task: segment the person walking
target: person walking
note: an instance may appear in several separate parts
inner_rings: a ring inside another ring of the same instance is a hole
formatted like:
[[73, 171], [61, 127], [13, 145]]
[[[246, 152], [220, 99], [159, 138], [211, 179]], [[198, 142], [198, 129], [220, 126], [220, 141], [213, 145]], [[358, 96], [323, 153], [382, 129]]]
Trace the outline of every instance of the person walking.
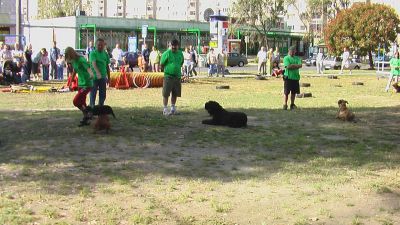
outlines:
[[147, 44], [144, 44], [142, 54], [144, 62], [144, 72], [147, 72], [149, 67], [149, 63], [150, 51], [148, 48]]
[[394, 77], [395, 81], [395, 83], [398, 83], [400, 74], [400, 56], [399, 51], [395, 51], [393, 55], [393, 58], [391, 58], [390, 63], [390, 67], [391, 69], [390, 74], [387, 85], [386, 86], [385, 91], [387, 92], [390, 88], [391, 83]]
[[50, 52], [50, 58], [51, 70], [50, 75], [53, 80], [57, 79], [57, 61], [60, 55], [60, 50], [61, 49], [57, 48], [57, 44], [55, 40], [53, 43], [52, 49], [51, 47]]
[[271, 76], [272, 72], [272, 66], [273, 52], [273, 48], [270, 48], [268, 52], [267, 53], [267, 59], [266, 63], [267, 73], [268, 76]]
[[30, 80], [30, 77], [32, 69], [32, 46], [30, 43], [26, 45], [24, 51], [24, 63], [23, 67], [24, 67], [23, 71], [24, 71], [22, 78], [22, 82], [24, 83], [29, 80]]
[[290, 101], [291, 99], [290, 110], [292, 110], [298, 108], [295, 104], [295, 100], [296, 94], [300, 94], [300, 87], [299, 83], [300, 77], [299, 69], [302, 68], [302, 61], [299, 57], [295, 56], [296, 48], [292, 46], [292, 47], [289, 48], [289, 52], [287, 56], [285, 56], [283, 61], [285, 69], [284, 76], [283, 75], [284, 83], [284, 102], [283, 109], [286, 110], [288, 109], [288, 98], [289, 94], [291, 94]]
[[279, 47], [276, 47], [274, 52], [273, 53], [272, 61], [273, 63], [277, 63], [277, 64], [279, 68], [280, 60], [280, 56]]
[[116, 47], [113, 49], [112, 54], [112, 58], [113, 58], [115, 62], [114, 67], [114, 71], [118, 69], [119, 67], [123, 65], [123, 53], [122, 49], [121, 49], [119, 44], [116, 44]]
[[347, 47], [346, 48], [345, 46], [344, 51], [342, 55], [342, 59], [341, 68], [340, 74], [344, 74], [343, 73], [344, 68], [349, 68], [350, 72], [349, 74], [351, 75], [352, 73], [351, 67], [350, 66], [351, 62], [350, 57], [350, 53]]
[[207, 55], [207, 62], [209, 66], [208, 72], [208, 76], [211, 77], [212, 77], [215, 72], [216, 72], [217, 60], [217, 55], [215, 53], [213, 48], [210, 48], [210, 50], [208, 54]]
[[190, 51], [192, 63], [192, 71], [191, 69], [192, 74], [190, 75], [194, 74], [196, 77], [197, 75], [196, 67], [198, 66], [198, 57], [197, 52], [193, 46], [190, 46]]
[[225, 78], [225, 67], [226, 55], [222, 49], [221, 53], [218, 54], [217, 59], [218, 63], [217, 67], [218, 65], [217, 72], [217, 78], [221, 72], [223, 78], [224, 76]]
[[105, 50], [105, 43], [104, 39], [97, 39], [96, 49], [90, 53], [90, 62], [92, 69], [94, 73], [93, 86], [90, 93], [90, 107], [95, 105], [97, 90], [99, 91], [99, 99], [98, 104], [103, 106], [106, 99], [106, 93], [107, 83], [110, 78], [110, 67], [109, 69], [110, 59], [108, 54]]
[[[49, 79], [49, 71], [50, 61], [48, 55], [48, 53], [46, 49], [44, 49], [44, 51], [42, 55], [41, 61], [42, 67], [42, 77], [44, 81], [48, 81]], [[51, 78], [54, 79], [54, 77]]]
[[88, 46], [86, 49], [86, 58], [89, 62], [89, 58], [92, 51], [94, 51], [95, 47], [94, 49], [93, 41], [89, 41]]
[[77, 54], [75, 50], [71, 47], [67, 47], [65, 51], [65, 60], [72, 65], [75, 72], [72, 75], [71, 80], [75, 79], [76, 74], [78, 74], [78, 92], [75, 96], [73, 100], [73, 105], [79, 109], [83, 113], [83, 117], [80, 122], [79, 126], [89, 125], [90, 116], [88, 110], [87, 111], [86, 97], [91, 90], [93, 83], [94, 74], [90, 65], [84, 57]]
[[[162, 68], [164, 69], [164, 79], [162, 92], [163, 98], [163, 115], [177, 115], [176, 103], [178, 97], [181, 97], [181, 75], [182, 77], [181, 68], [183, 64], [184, 60], [183, 53], [179, 49], [179, 41], [175, 39], [170, 42], [170, 48], [165, 52], [162, 55], [160, 63]], [[169, 113], [168, 109], [168, 101], [171, 94], [171, 109]]]
[[58, 58], [56, 63], [57, 67], [57, 74], [56, 79], [61, 80], [65, 79], [63, 78], [64, 68], [65, 63], [64, 58], [62, 55], [59, 55], [59, 58]]
[[191, 66], [192, 64], [190, 51], [188, 47], [186, 47], [183, 53], [184, 59], [183, 70], [184, 74], [183, 75], [187, 78], [189, 78], [189, 74], [191, 73]]
[[324, 56], [322, 48], [321, 50], [320, 48], [316, 58], [316, 63], [317, 73], [319, 74], [323, 74], [323, 62]]
[[262, 46], [260, 50], [257, 54], [258, 64], [258, 75], [265, 75], [266, 73], [266, 67], [267, 53], [265, 47]]
[[152, 48], [152, 52], [150, 54], [149, 58], [153, 73], [154, 72], [160, 72], [160, 64], [161, 54], [159, 50], [158, 50], [156, 46], [153, 46]]

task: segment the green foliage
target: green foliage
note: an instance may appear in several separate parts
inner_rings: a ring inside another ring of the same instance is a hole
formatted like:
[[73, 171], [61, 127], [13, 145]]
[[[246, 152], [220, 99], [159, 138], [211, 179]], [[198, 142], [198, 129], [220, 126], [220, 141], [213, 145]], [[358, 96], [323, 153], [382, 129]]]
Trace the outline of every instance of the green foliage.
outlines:
[[[38, 18], [40, 19], [44, 19], [60, 17], [70, 16], [74, 15], [76, 10], [79, 9], [79, 5], [81, 1], [82, 0], [68, 0], [70, 1], [62, 0], [38, 0]], [[86, 4], [90, 4], [90, 0], [89, 2]]]
[[285, 0], [237, 0], [233, 5], [231, 9], [231, 16], [236, 18], [236, 23], [233, 25], [244, 26], [249, 26], [255, 29], [261, 38], [261, 44], [267, 44], [267, 33], [272, 29], [276, 27], [280, 19], [279, 16], [286, 13], [285, 6]]
[[354, 50], [357, 50], [359, 54], [364, 55], [370, 54], [370, 66], [373, 67], [372, 57], [372, 52], [377, 48], [379, 44], [383, 45], [390, 46], [390, 43], [396, 40], [397, 34], [400, 30], [400, 20], [393, 8], [380, 4], [355, 4], [350, 8], [340, 12], [335, 19], [331, 20], [325, 30], [325, 41], [331, 54], [340, 55], [344, 47], [349, 47]]

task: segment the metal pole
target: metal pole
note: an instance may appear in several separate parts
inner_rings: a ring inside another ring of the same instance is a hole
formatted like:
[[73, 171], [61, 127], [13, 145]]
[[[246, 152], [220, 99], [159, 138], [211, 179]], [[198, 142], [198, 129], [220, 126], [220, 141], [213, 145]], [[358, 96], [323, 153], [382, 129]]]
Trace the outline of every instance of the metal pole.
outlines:
[[248, 56], [248, 45], [246, 41], [246, 59]]
[[20, 43], [21, 43], [21, 0], [16, 0], [16, 30], [17, 40], [18, 38], [17, 42]]

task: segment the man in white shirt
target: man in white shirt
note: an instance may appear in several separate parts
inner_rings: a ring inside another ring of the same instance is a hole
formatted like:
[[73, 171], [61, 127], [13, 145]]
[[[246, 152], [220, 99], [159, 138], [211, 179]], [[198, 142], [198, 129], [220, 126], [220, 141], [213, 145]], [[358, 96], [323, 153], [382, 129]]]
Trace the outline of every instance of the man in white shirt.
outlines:
[[324, 50], [320, 49], [319, 48], [319, 53], [317, 54], [316, 61], [317, 73], [319, 74], [323, 74], [323, 56], [324, 56], [322, 51]]
[[350, 66], [351, 61], [350, 60], [350, 53], [347, 47], [346, 48], [345, 46], [344, 51], [342, 55], [342, 61], [340, 74], [343, 74], [343, 69], [346, 68], [344, 67], [349, 68], [350, 72], [350, 76], [352, 73]]
[[258, 74], [261, 75], [265, 75], [266, 73], [266, 66], [267, 54], [266, 49], [265, 47], [261, 47], [261, 48], [257, 55], [258, 61]]
[[16, 62], [22, 62], [24, 58], [24, 56], [23, 52], [20, 48], [20, 47], [19, 43], [15, 43], [14, 48], [14, 50], [12, 52], [13, 61]]
[[112, 52], [112, 56], [116, 63], [116, 67], [118, 67], [122, 65], [123, 63], [122, 59], [123, 57], [122, 58], [123, 53], [122, 49], [121, 49], [119, 44], [116, 44], [116, 47], [114, 48]]

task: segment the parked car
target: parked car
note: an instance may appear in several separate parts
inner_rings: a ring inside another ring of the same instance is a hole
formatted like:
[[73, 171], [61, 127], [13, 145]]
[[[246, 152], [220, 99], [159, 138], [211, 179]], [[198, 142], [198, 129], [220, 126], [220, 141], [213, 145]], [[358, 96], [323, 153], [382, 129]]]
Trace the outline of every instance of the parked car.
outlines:
[[232, 67], [235, 66], [243, 67], [244, 65], [248, 64], [248, 60], [247, 60], [246, 56], [238, 54], [239, 53], [228, 53], [227, 65]]
[[[248, 60], [247, 60], [246, 56], [238, 54], [239, 53], [227, 53], [228, 58], [227, 59], [227, 66], [231, 66], [230, 67], [236, 66], [243, 67], [243, 66], [248, 64]], [[200, 66], [203, 65], [208, 68], [208, 64], [206, 59], [207, 57], [207, 55], [203, 54], [201, 55], [199, 55], [199, 64]]]
[[[342, 60], [340, 57], [328, 56], [323, 61], [324, 68], [327, 70], [332, 69], [339, 69], [341, 68]], [[349, 69], [359, 69], [361, 68], [361, 64], [358, 62], [354, 62], [353, 60], [350, 62]]]
[[316, 66], [316, 57], [314, 56], [310, 57], [309, 58], [305, 60], [305, 65], [308, 66]]
[[83, 56], [86, 56], [86, 49], [76, 49], [75, 51], [79, 54]]

